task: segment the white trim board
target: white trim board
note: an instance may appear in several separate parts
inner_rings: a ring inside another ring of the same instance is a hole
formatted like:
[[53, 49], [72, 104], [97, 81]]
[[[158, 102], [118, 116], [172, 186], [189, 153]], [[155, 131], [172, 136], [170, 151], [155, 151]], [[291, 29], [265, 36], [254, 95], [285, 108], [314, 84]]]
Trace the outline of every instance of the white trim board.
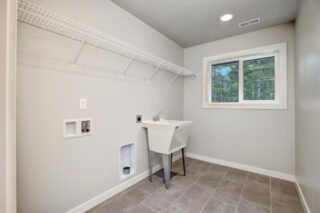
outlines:
[[212, 163], [218, 164], [226, 166], [243, 170], [256, 173], [265, 175], [273, 177], [290, 181], [295, 182], [296, 180], [294, 175], [284, 173], [276, 171], [270, 170], [252, 166], [247, 165], [233, 162], [223, 160], [209, 157], [191, 153], [187, 153], [187, 157], [193, 158], [199, 160], [206, 161]]
[[298, 189], [298, 191], [300, 198], [301, 201], [303, 206], [306, 213], [311, 213], [310, 209], [306, 201], [305, 197], [303, 193], [299, 182], [297, 178], [298, 177], [295, 177], [295, 181]]
[[[77, 206], [72, 209], [67, 211], [66, 213], [82, 213], [89, 210], [95, 206], [101, 203], [115, 195], [123, 191], [149, 176], [149, 170], [147, 170], [135, 176], [108, 190], [85, 202]], [[158, 165], [153, 166], [153, 173], [157, 172], [158, 171], [162, 168], [161, 164], [156, 164]], [[173, 162], [179, 159], [181, 156], [179, 153], [178, 155], [174, 155], [173, 160]]]

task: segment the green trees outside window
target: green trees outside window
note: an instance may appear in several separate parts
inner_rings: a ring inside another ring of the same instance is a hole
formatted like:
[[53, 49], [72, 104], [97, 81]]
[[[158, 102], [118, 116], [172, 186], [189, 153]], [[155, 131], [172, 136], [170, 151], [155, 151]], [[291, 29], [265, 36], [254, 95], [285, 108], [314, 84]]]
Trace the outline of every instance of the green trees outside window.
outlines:
[[220, 64], [218, 64], [212, 65], [212, 69], [211, 76], [212, 77], [211, 82], [212, 89], [211, 96], [212, 102], [238, 102], [239, 100], [239, 62], [237, 61], [233, 61], [235, 62], [231, 62]]
[[239, 75], [240, 75], [239, 68], [240, 64], [242, 64], [243, 76], [243, 91], [240, 91], [243, 95], [243, 101], [260, 100], [275, 100], [275, 57], [269, 57], [253, 59], [240, 61], [232, 61], [224, 63], [216, 64], [211, 64], [211, 103], [235, 103], [239, 102]]
[[274, 57], [269, 57], [267, 58], [263, 58], [243, 61], [243, 71], [244, 91], [243, 100], [275, 100], [275, 82], [274, 61]]

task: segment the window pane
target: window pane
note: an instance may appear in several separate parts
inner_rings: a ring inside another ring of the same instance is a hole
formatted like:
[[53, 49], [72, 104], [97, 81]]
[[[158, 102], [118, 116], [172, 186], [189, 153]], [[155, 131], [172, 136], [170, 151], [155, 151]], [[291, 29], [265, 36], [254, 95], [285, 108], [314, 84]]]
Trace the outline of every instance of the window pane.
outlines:
[[275, 100], [275, 72], [274, 57], [269, 57], [267, 58], [263, 58], [251, 60], [247, 60], [243, 62], [243, 71], [244, 93], [244, 100]]
[[211, 100], [213, 103], [216, 102], [238, 102], [239, 100], [239, 73], [238, 75], [239, 67], [239, 62], [237, 61], [233, 61], [235, 62], [231, 62], [220, 64], [218, 64], [212, 65], [211, 74], [211, 81], [212, 79], [211, 88]]

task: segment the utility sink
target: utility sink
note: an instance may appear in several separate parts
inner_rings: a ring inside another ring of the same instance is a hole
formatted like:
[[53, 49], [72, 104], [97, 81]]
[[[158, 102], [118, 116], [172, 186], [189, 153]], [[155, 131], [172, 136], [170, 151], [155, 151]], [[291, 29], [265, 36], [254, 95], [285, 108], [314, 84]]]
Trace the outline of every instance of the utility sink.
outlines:
[[162, 159], [164, 168], [165, 183], [167, 190], [170, 186], [172, 153], [177, 151], [181, 149], [182, 153], [183, 165], [184, 175], [186, 175], [185, 158], [185, 148], [187, 144], [189, 138], [190, 130], [193, 124], [193, 121], [187, 121], [165, 120], [162, 119], [157, 121], [149, 120], [142, 122], [142, 127], [147, 128], [148, 135], [149, 151], [149, 180], [152, 181], [152, 175], [153, 165], [154, 153], [159, 153], [162, 155]]
[[149, 145], [149, 150], [155, 152], [163, 154], [170, 154], [183, 148], [186, 147], [193, 122], [191, 121], [164, 120], [154, 121], [152, 120], [142, 121], [142, 127], [147, 128]]

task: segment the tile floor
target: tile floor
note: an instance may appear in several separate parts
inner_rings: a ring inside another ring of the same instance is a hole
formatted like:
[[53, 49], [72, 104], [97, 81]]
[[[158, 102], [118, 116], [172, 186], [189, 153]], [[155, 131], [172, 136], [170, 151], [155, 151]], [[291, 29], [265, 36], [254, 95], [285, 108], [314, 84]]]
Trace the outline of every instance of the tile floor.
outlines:
[[268, 213], [302, 213], [304, 212], [296, 187], [294, 183], [282, 180], [240, 170], [196, 160], [191, 158], [187, 158], [187, 176], [183, 176], [182, 165], [181, 159], [173, 163], [172, 170], [181, 174], [172, 178], [170, 190], [165, 189], [164, 184], [160, 178], [153, 176], [153, 182], [151, 183], [146, 179], [88, 211], [88, 213], [123, 213], [127, 212], [132, 213], [158, 213], [162, 212], [169, 213]]

